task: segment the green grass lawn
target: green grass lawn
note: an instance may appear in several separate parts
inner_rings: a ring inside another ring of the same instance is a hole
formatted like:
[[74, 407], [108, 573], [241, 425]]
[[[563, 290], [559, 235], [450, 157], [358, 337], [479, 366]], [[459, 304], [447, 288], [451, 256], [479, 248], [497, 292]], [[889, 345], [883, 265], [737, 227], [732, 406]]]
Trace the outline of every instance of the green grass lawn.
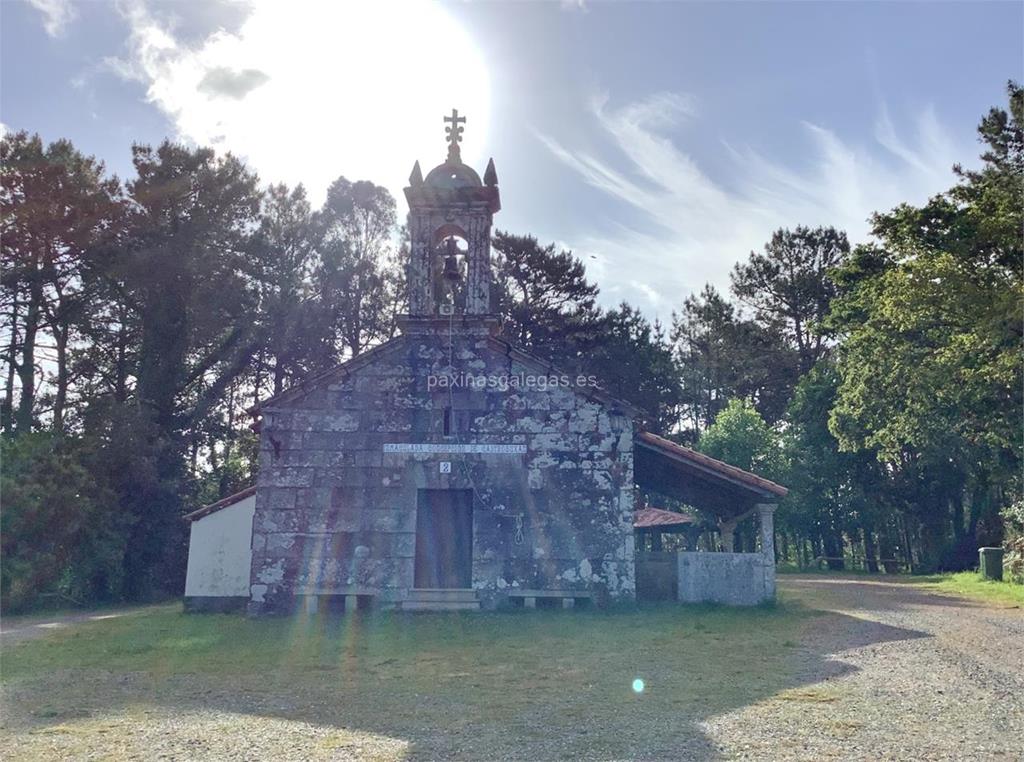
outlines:
[[[812, 591], [792, 585], [776, 606], [747, 609], [670, 605], [625, 609], [422, 615], [393, 613], [254, 619], [229, 615], [187, 615], [178, 604], [153, 606], [98, 621], [90, 621], [3, 649], [0, 671], [2, 746], [9, 758], [142, 757], [439, 759], [709, 758], [721, 753], [702, 723], [763, 701], [782, 701], [791, 706], [836, 701], [842, 686], [813, 677], [835, 669], [830, 655], [869, 643], [918, 637], [918, 633], [893, 627], [874, 627], [866, 637], [861, 621], [830, 610], [830, 589]], [[962, 575], [933, 577], [887, 577], [883, 579], [946, 594], [984, 597], [999, 604], [1020, 602], [1020, 591]]]
[[983, 579], [978, 572], [971, 571], [928, 575], [889, 575], [857, 570], [834, 571], [816, 568], [801, 570], [791, 567], [780, 567], [777, 572], [782, 575], [792, 574], [847, 577], [861, 579], [877, 579], [898, 584], [907, 584], [919, 586], [931, 592], [973, 599], [997, 604], [1016, 605], [1024, 605], [1024, 586], [1004, 580], [999, 582]]
[[916, 577], [908, 577], [907, 581], [913, 584], [919, 585], [937, 593], [971, 598], [998, 604], [1016, 605], [1020, 606], [1024, 605], [1024, 586], [1006, 581], [995, 581], [983, 579], [978, 572], [964, 572]]
[[[668, 606], [626, 611], [548, 611], [461, 615], [381, 614], [332, 619], [247, 619], [239, 616], [183, 614], [178, 604], [153, 607], [115, 619], [88, 623], [7, 649], [2, 668], [9, 728], [18, 737], [14, 747], [29, 754], [52, 750], [83, 754], [135, 726], [123, 718], [138, 712], [183, 717], [224, 712], [302, 723], [360, 737], [402, 739], [401, 753], [385, 746], [379, 756], [447, 756], [454, 751], [473, 758], [521, 757], [524, 749], [545, 757], [630, 756], [643, 748], [669, 754], [708, 743], [696, 723], [711, 716], [747, 705], [795, 685], [787, 660], [808, 620], [820, 615], [794, 603], [772, 607], [743, 609]], [[636, 680], [644, 681], [642, 693], [633, 689]]]

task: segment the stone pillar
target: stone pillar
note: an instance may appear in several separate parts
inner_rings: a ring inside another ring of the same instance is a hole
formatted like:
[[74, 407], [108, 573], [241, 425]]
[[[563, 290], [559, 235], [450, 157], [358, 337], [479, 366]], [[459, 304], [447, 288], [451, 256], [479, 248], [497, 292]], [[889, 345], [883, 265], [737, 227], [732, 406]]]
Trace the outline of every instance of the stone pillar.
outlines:
[[777, 504], [758, 504], [755, 506], [760, 518], [760, 525], [762, 553], [766, 555], [774, 565], [774, 528], [773, 515], [777, 507]]
[[437, 308], [433, 302], [431, 257], [433, 244], [429, 224], [430, 220], [420, 213], [410, 213], [408, 221], [410, 230], [411, 246], [410, 257], [406, 271], [410, 315], [419, 317], [435, 315]]
[[491, 278], [491, 268], [489, 256], [490, 248], [490, 229], [486, 217], [476, 216], [469, 220], [467, 228], [468, 243], [467, 263], [466, 314], [479, 315], [489, 313], [489, 302]]
[[777, 504], [757, 504], [755, 508], [759, 515], [759, 520], [764, 573], [764, 583], [765, 599], [770, 600], [775, 598], [776, 590], [774, 544], [774, 522], [773, 517]]
[[729, 553], [734, 552], [735, 530], [739, 522], [739, 517], [726, 521], [719, 520], [719, 530], [721, 542], [723, 548], [723, 552]]

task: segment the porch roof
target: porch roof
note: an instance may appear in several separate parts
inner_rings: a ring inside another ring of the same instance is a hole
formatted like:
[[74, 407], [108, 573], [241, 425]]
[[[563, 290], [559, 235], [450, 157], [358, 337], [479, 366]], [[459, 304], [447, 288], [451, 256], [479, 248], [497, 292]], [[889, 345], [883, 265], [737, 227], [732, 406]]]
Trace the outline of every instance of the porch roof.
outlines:
[[634, 511], [634, 529], [639, 530], [670, 531], [677, 531], [689, 525], [697, 523], [697, 518], [690, 514], [672, 511], [647, 506]]
[[710, 511], [725, 519], [746, 512], [756, 503], [775, 502], [788, 493], [787, 488], [769, 480], [646, 431], [640, 431], [634, 438], [634, 477], [639, 485], [698, 508]]

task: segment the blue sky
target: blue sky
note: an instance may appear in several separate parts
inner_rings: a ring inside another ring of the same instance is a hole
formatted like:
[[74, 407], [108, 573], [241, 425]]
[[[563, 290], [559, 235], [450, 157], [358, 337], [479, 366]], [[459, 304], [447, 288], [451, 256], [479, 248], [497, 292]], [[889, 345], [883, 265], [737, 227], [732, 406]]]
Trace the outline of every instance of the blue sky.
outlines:
[[66, 136], [122, 176], [131, 176], [130, 143], [176, 138], [243, 155], [264, 181], [304, 182], [316, 200], [337, 175], [377, 182], [399, 193], [416, 158], [427, 169], [444, 158], [442, 115], [455, 106], [468, 115], [463, 155], [480, 169], [493, 155], [504, 199], [496, 226], [557, 242], [582, 256], [607, 305], [625, 298], [662, 319], [708, 280], [725, 289], [730, 268], [781, 226], [832, 224], [847, 230], [854, 242], [867, 239], [869, 214], [904, 201], [919, 202], [952, 184], [951, 164], [976, 162], [975, 124], [991, 105], [1003, 105], [1006, 79], [1024, 79], [1023, 3], [513, 3], [390, 4], [247, 2], [6, 0], [0, 1], [0, 120], [6, 128], [35, 130], [48, 140]]

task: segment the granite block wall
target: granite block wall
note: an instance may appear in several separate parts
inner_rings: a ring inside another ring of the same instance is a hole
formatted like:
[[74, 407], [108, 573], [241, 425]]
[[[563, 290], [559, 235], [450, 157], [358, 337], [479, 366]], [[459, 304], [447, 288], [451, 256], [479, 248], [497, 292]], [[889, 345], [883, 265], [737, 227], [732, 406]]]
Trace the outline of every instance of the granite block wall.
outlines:
[[[600, 601], [634, 597], [632, 516], [633, 508], [632, 420], [612, 401], [593, 392], [584, 379], [552, 378], [558, 373], [504, 349], [483, 330], [454, 330], [440, 321], [376, 350], [370, 360], [271, 402], [262, 409], [260, 464], [253, 531], [250, 612], [292, 609], [299, 594], [372, 594], [383, 605], [403, 600], [414, 583], [417, 496], [420, 489], [469, 489], [474, 492], [472, 582], [484, 606], [500, 606], [514, 589], [586, 590]], [[385, 452], [384, 444], [521, 445], [523, 453]], [[468, 374], [474, 377], [472, 384], [451, 382]], [[450, 473], [441, 473], [441, 462], [450, 462]], [[444, 433], [447, 406], [449, 434]]]

